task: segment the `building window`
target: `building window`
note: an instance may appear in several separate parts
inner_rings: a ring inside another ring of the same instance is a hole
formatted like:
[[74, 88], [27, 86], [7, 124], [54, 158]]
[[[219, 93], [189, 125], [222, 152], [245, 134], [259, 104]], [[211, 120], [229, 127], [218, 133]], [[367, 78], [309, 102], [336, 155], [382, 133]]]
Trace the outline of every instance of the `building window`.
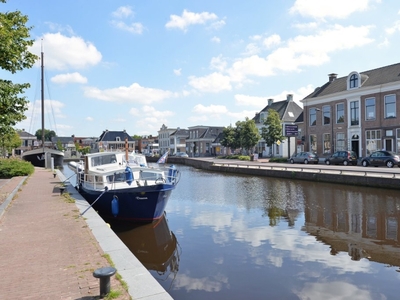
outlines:
[[353, 101], [351, 102], [350, 103], [350, 107], [351, 125], [353, 126], [355, 125], [359, 125], [359, 102], [357, 101]]
[[323, 124], [325, 125], [329, 125], [331, 122], [331, 111], [330, 106], [324, 106], [322, 110], [323, 110]]
[[354, 74], [350, 76], [349, 83], [349, 87], [350, 89], [358, 87], [358, 75], [356, 74]]
[[317, 138], [315, 134], [311, 134], [310, 137], [310, 148], [312, 152], [317, 152]]
[[331, 136], [328, 132], [328, 134], [324, 134], [323, 136], [324, 140], [323, 147], [324, 147], [323, 150], [324, 153], [331, 153]]
[[336, 151], [341, 151], [345, 150], [345, 137], [344, 133], [337, 133], [336, 138]]
[[396, 129], [397, 139], [397, 154], [400, 150], [400, 129]]
[[398, 229], [397, 219], [394, 217], [388, 217], [386, 221], [386, 239], [394, 240], [397, 241], [397, 227]]
[[309, 126], [315, 126], [316, 124], [316, 112], [317, 112], [316, 108], [311, 108], [309, 111]]
[[366, 116], [366, 120], [375, 120], [376, 118], [376, 111], [375, 98], [367, 98], [365, 101], [365, 107], [366, 113], [365, 111]]
[[395, 118], [396, 116], [396, 98], [394, 94], [390, 95], [386, 95], [384, 98], [385, 108], [385, 118]]
[[342, 103], [336, 105], [336, 114], [337, 118], [336, 122], [337, 124], [342, 123], [344, 123], [344, 104]]
[[367, 155], [368, 155], [375, 151], [382, 149], [381, 132], [380, 130], [367, 130], [366, 133], [366, 145]]

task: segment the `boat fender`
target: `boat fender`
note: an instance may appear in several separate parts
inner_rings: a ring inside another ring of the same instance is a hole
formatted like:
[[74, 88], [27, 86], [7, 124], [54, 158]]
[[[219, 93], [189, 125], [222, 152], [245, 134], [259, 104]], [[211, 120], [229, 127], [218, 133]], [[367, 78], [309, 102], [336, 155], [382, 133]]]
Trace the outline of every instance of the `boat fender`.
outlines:
[[119, 213], [119, 203], [118, 198], [115, 194], [111, 202], [111, 207], [113, 216], [116, 217]]
[[133, 181], [133, 174], [132, 170], [128, 165], [125, 170], [126, 181], [130, 186]]

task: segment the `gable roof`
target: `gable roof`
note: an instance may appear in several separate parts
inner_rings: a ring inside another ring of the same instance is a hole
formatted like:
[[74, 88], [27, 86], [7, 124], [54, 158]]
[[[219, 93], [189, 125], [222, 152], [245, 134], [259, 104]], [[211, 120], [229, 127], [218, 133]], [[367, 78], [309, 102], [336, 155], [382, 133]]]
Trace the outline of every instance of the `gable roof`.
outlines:
[[257, 125], [257, 123], [262, 123], [261, 118], [261, 116], [260, 116], [262, 112], [267, 112], [270, 108], [278, 112], [281, 122], [294, 122], [301, 113], [302, 109], [297, 103], [292, 100], [292, 96], [288, 94], [288, 98], [285, 100], [274, 102], [270, 101], [267, 106], [258, 113], [257, 112], [255, 116], [253, 119]]
[[[361, 78], [361, 87], [371, 87], [383, 84], [400, 81], [400, 63], [399, 63], [370, 70], [359, 73]], [[318, 87], [309, 95], [302, 100], [307, 99], [324, 96], [346, 91], [347, 89], [347, 80], [348, 76], [345, 76], [329, 81], [320, 87]]]
[[112, 141], [117, 141], [118, 136], [120, 140], [121, 141], [125, 141], [126, 137], [128, 140], [129, 141], [134, 141], [134, 140], [131, 136], [127, 134], [125, 130], [123, 131], [113, 131], [105, 130], [100, 136], [98, 140], [97, 140], [98, 142], [105, 141], [114, 142]]

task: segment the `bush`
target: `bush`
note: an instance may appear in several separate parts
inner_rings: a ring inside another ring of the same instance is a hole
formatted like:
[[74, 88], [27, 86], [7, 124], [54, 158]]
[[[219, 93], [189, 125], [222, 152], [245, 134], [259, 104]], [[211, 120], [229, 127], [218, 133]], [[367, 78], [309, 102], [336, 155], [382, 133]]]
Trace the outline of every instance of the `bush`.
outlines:
[[0, 178], [11, 178], [17, 176], [25, 176], [33, 174], [34, 170], [33, 166], [30, 162], [24, 161], [18, 158], [11, 158], [7, 159], [0, 159]]
[[283, 163], [287, 163], [288, 161], [288, 159], [284, 157], [273, 157], [269, 159], [269, 162]]

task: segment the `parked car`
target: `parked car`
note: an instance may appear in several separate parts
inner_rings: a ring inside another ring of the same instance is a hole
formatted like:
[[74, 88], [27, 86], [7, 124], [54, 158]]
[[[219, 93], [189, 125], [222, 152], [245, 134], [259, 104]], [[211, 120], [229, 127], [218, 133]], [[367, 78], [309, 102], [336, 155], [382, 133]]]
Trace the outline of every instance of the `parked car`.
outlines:
[[175, 156], [178, 157], [188, 157], [188, 154], [185, 152], [176, 152]]
[[342, 164], [346, 166], [350, 164], [355, 165], [357, 165], [357, 154], [353, 151], [337, 151], [334, 153], [329, 157], [325, 159], [325, 163], [328, 165], [333, 164], [335, 165]]
[[380, 151], [376, 151], [370, 154], [370, 156], [363, 158], [361, 163], [363, 167], [372, 166], [386, 166], [390, 168], [394, 167], [395, 165], [400, 166], [400, 162], [399, 155], [393, 152], [389, 151], [382, 150]]
[[311, 152], [301, 152], [296, 155], [292, 156], [289, 161], [293, 164], [296, 163], [302, 163], [306, 164], [311, 163], [318, 164], [319, 162], [319, 158], [315, 153]]

